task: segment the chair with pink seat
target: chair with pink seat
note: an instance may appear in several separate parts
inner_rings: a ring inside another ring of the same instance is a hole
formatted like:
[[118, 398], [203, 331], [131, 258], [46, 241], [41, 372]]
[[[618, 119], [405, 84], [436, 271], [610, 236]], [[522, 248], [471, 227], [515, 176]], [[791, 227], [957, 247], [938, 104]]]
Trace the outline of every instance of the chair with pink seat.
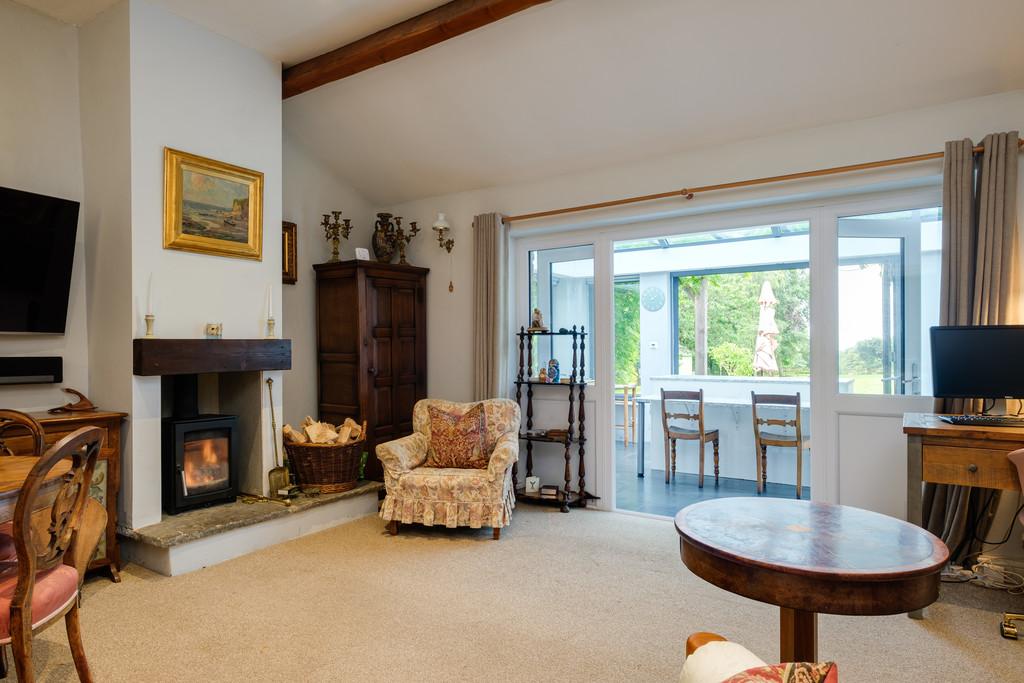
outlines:
[[[81, 681], [92, 681], [82, 642], [78, 611], [78, 599], [80, 592], [80, 573], [75, 564], [92, 542], [80, 533], [89, 496], [89, 486], [104, 436], [103, 430], [95, 427], [85, 427], [65, 437], [48, 449], [34, 465], [23, 485], [14, 511], [13, 532], [16, 560], [0, 564], [0, 646], [10, 644], [13, 650], [18, 679], [27, 682], [35, 680], [32, 659], [32, 642], [34, 634], [64, 618], [75, 667]], [[62, 475], [56, 488], [44, 485], [56, 464], [67, 459], [72, 462], [69, 471]]]

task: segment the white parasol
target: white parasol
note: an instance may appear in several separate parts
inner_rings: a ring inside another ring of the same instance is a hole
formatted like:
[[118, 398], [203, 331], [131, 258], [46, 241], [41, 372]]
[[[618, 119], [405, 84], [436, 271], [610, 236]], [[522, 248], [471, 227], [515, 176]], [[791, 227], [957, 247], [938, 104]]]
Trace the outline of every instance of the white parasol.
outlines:
[[775, 310], [778, 303], [769, 281], [765, 280], [762, 286], [758, 301], [760, 308], [759, 322], [753, 364], [754, 373], [760, 374], [779, 371], [775, 353], [778, 346], [777, 338], [779, 330], [775, 320]]

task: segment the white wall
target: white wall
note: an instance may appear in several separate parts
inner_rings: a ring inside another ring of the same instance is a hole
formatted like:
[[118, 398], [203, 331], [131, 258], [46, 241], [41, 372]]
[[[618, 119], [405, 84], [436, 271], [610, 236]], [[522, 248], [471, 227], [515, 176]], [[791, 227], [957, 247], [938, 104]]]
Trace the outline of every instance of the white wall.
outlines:
[[297, 224], [298, 276], [296, 284], [283, 286], [283, 335], [292, 340], [293, 360], [284, 391], [284, 422], [297, 423], [307, 415], [317, 417], [317, 386], [315, 276], [312, 265], [328, 261], [331, 253], [320, 223], [323, 214], [335, 210], [342, 211], [342, 218], [351, 218], [353, 227], [348, 241], [341, 239], [339, 259], [346, 260], [354, 258], [354, 246], [368, 245], [373, 228], [374, 214], [368, 202], [286, 134], [283, 143], [283, 219]]
[[[90, 373], [95, 379], [89, 393], [94, 402], [106, 409], [128, 412], [132, 409], [132, 390], [131, 229], [130, 69], [129, 8], [126, 2], [109, 9], [80, 30], [80, 62], [82, 145], [85, 194], [84, 215], [87, 243], [88, 316], [92, 323], [89, 328], [88, 353]], [[121, 480], [128, 483], [132, 480], [131, 444], [132, 422], [130, 418], [125, 425]], [[119, 498], [119, 519], [128, 519], [131, 486], [122, 483], [122, 494]]]
[[[265, 334], [267, 287], [273, 291], [275, 319], [281, 320], [281, 198], [282, 174], [280, 64], [172, 14], [159, 5], [142, 0], [129, 1], [131, 60], [131, 277], [133, 336], [142, 336], [147, 292], [152, 277], [156, 336], [174, 338], [202, 338], [205, 322], [223, 322], [225, 338], [262, 338]], [[163, 153], [166, 146], [263, 172], [264, 178], [262, 261], [231, 258], [162, 249], [163, 187]], [[125, 523], [137, 528], [160, 520], [160, 377], [133, 377], [131, 467], [122, 484], [128, 507]], [[273, 459], [268, 402], [265, 393], [263, 399], [263, 472], [272, 466]], [[283, 387], [280, 373], [267, 373], [276, 381], [275, 409], [280, 415]]]
[[[433, 269], [428, 284], [430, 395], [467, 400], [472, 390], [471, 364], [466, 361], [472, 354], [472, 216], [494, 210], [510, 215], [704, 184], [767, 176], [942, 150], [944, 141], [970, 136], [978, 142], [986, 133], [1020, 128], [1024, 122], [1024, 91], [1013, 92], [719, 146], [640, 163], [545, 179], [543, 169], [537, 169], [537, 182], [439, 196], [392, 206], [388, 210], [427, 223], [438, 210], [446, 212], [456, 236], [454, 271], [456, 292], [447, 293], [448, 258], [432, 241], [420, 237], [409, 249], [411, 262]], [[571, 229], [581, 230], [658, 220], [670, 231], [673, 217], [751, 206], [805, 200], [825, 195], [939, 183], [941, 164], [927, 163], [888, 170], [701, 196], [690, 202], [679, 199], [512, 225], [512, 237]], [[891, 432], [886, 457], [900, 467], [906, 455], [903, 435], [893, 431], [886, 417], [876, 427]], [[597, 421], [611, 419], [611, 410], [590, 412], [592, 438], [611, 440], [612, 428]], [[1024, 208], [1024, 170], [1017, 199]], [[900, 509], [903, 501], [888, 501], [892, 509]], [[606, 498], [612, 493], [607, 488], [596, 492]]]
[[[81, 136], [79, 120], [78, 43], [75, 29], [7, 0], [0, 0], [0, 166], [0, 186], [12, 188], [79, 201], [83, 200]], [[90, 394], [86, 305], [85, 231], [80, 210], [66, 326], [64, 335], [0, 334], [0, 356], [43, 355], [63, 356], [64, 385]], [[24, 410], [37, 410], [65, 403], [69, 397], [60, 391], [60, 385], [26, 385], [0, 388], [0, 406]], [[4, 259], [19, 257], [4, 253]]]
[[[428, 287], [430, 394], [455, 399], [467, 399], [472, 395], [471, 364], [464, 361], [472, 352], [472, 216], [496, 210], [510, 215], [703, 184], [743, 179], [941, 150], [945, 140], [970, 136], [977, 140], [989, 132], [1016, 129], [1024, 125], [1024, 90], [956, 103], [730, 144], [628, 165], [551, 178], [538, 168], [536, 182], [439, 196], [387, 207], [393, 212], [429, 225], [438, 211], [446, 212], [457, 242], [454, 253], [455, 293], [447, 293], [448, 257], [427, 234], [419, 236], [409, 248], [409, 261], [432, 269]], [[756, 201], [769, 202], [839, 188], [883, 182], [895, 182], [941, 174], [940, 164], [924, 164], [888, 172], [859, 174], [700, 197], [690, 202], [680, 199], [513, 225], [513, 235], [540, 230], [568, 229], [656, 218], [670, 211], [701, 212]], [[354, 163], [352, 173], [358, 173], [358, 163]]]

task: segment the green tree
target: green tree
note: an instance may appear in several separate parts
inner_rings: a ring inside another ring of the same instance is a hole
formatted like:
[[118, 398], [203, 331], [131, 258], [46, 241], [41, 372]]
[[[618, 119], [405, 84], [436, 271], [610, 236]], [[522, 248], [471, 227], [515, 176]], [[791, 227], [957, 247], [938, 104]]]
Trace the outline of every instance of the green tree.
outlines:
[[877, 337], [857, 341], [852, 347], [840, 351], [840, 368], [842, 373], [856, 375], [881, 375], [883, 371], [882, 364], [882, 339]]
[[615, 327], [615, 383], [620, 384], [638, 383], [638, 373], [640, 345], [639, 281], [635, 281], [615, 282], [614, 289]]
[[709, 349], [709, 370], [716, 374], [735, 376], [749, 376], [753, 374], [753, 361], [752, 354], [746, 349], [732, 342], [725, 342]]
[[[708, 325], [709, 371], [715, 374], [736, 374], [728, 371], [711, 357], [710, 349], [728, 348], [735, 353], [734, 347], [722, 347], [726, 344], [733, 345], [748, 356], [752, 367], [760, 310], [757, 302], [762, 284], [766, 280], [770, 282], [777, 299], [776, 320], [779, 330], [776, 358], [783, 376], [804, 375], [809, 373], [809, 271], [805, 269], [784, 269], [773, 271], [717, 274], [711, 277], [708, 298]], [[699, 277], [688, 276], [678, 278], [678, 328], [680, 352], [687, 352], [695, 355], [694, 300], [699, 287]]]

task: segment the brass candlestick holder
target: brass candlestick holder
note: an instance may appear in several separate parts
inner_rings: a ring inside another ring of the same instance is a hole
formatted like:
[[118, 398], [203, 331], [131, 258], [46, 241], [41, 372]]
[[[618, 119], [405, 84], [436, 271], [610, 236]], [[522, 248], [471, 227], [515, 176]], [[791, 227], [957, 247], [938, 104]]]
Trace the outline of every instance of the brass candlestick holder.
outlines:
[[146, 314], [144, 317], [145, 322], [146, 330], [145, 338], [154, 338], [154, 328], [155, 316], [152, 314]]
[[[323, 214], [321, 225], [324, 229], [325, 237], [332, 245], [332, 254], [328, 262], [339, 262], [339, 254], [340, 238], [348, 239], [352, 227], [350, 219], [341, 219], [342, 211], [332, 211], [331, 214]], [[333, 223], [331, 219], [333, 215]]]
[[396, 226], [394, 237], [398, 248], [399, 258], [399, 265], [408, 265], [405, 252], [406, 247], [418, 233], [419, 229], [416, 221], [409, 222], [409, 231], [407, 234], [403, 229], [401, 223], [402, 217], [395, 217]]

